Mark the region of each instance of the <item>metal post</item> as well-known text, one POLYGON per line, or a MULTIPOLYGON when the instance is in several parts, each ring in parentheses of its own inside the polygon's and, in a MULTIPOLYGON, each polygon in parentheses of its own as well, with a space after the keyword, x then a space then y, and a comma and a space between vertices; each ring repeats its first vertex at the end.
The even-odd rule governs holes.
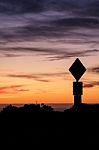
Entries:
POLYGON ((81 95, 83 95, 83 91, 82 86, 83 88, 83 84, 84 83, 80 82, 76 81, 78 82, 73 82, 73 90, 74 100, 74 104, 75 106, 79 106, 82 102, 81 95))
POLYGON ((82 102, 81 95, 74 95, 74 106, 79 106, 81 103, 82 102))

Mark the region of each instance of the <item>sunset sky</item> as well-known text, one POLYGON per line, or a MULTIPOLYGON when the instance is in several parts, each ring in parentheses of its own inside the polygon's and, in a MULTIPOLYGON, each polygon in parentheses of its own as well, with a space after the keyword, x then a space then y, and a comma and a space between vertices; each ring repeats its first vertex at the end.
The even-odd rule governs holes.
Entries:
POLYGON ((69 71, 70 67, 76 58, 79 58, 86 68, 87 70, 81 79, 84 84, 84 88, 83 103, 99 103, 99 0, 0 0, 0 103, 41 103, 73 103, 72 85, 75 80, 69 71))

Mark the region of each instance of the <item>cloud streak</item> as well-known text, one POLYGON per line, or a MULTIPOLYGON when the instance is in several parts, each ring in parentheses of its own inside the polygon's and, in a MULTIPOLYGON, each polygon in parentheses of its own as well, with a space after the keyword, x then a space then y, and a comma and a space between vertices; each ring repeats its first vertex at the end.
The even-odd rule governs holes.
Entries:
POLYGON ((31 0, 26 1, 20 0, 21 1, 5 0, 1 0, 0 3, 0 18, 2 21, 0 28, 0 39, 7 42, 11 41, 15 41, 30 40, 44 38, 55 38, 71 36, 75 36, 76 32, 73 34, 73 30, 78 30, 78 28, 83 29, 81 28, 88 29, 98 29, 99 31, 99 17, 98 19, 99 14, 97 10, 99 9, 99 3, 95 0, 91 0, 89 3, 89 0, 79 0, 81 1, 75 0, 37 0, 39 1, 31 0))
POLYGON ((13 14, 30 13, 38 13, 43 12, 47 10, 65 11, 66 11, 70 12, 72 9, 72 13, 78 14, 78 11, 80 15, 84 14, 88 15, 90 14, 92 16, 98 16, 98 11, 97 11, 99 7, 99 2, 96 0, 78 0, 80 1, 76 0, 71 1, 73 0, 37 0, 39 1, 33 0, 27 0, 29 1, 25 0, 24 1, 22 0, 18 1, 8 0, 1 0, 0 3, 0 12, 6 14, 13 14))
POLYGON ((99 81, 94 81, 90 82, 86 82, 84 85, 84 88, 92 88, 98 86, 99 86, 99 81))
POLYGON ((24 87, 23 89, 24 85, 12 85, 10 86, 4 86, 0 87, 0 94, 17 94, 22 92, 26 92, 30 90, 28 89, 24 89, 24 87))
POLYGON ((6 75, 7 77, 14 78, 27 79, 41 82, 46 82, 44 83, 49 82, 51 82, 53 77, 54 78, 57 79, 55 78, 60 78, 64 79, 65 77, 68 73, 64 72, 60 72, 62 73, 59 72, 57 73, 45 73, 31 74, 10 74, 6 75))
POLYGON ((85 50, 81 51, 67 52, 59 53, 61 54, 56 54, 56 56, 54 56, 48 57, 50 61, 60 60, 70 58, 77 57, 81 57, 90 56, 94 53, 99 53, 99 50, 98 50, 92 49, 94 50, 87 50, 83 51, 85 50))
MULTIPOLYGON (((74 17, 65 17, 65 15, 64 13, 64 17, 58 17, 50 19, 49 19, 50 17, 48 16, 44 18, 42 18, 42 15, 37 16, 38 19, 39 20, 35 19, 36 15, 35 17, 31 19, 31 15, 23 19, 22 17, 23 22, 22 23, 21 19, 16 18, 16 23, 15 25, 15 21, 11 21, 8 20, 9 23, 8 26, 7 27, 3 27, 6 25, 2 24, 1 28, 3 29, 0 32, 0 39, 7 42, 12 41, 24 41, 28 40, 39 39, 39 40, 44 38, 48 38, 48 39, 52 38, 52 39, 62 38, 62 37, 66 38, 67 36, 72 38, 74 35, 77 39, 77 37, 81 37, 80 38, 84 36, 84 34, 82 30, 84 27, 84 29, 99 30, 99 22, 98 18, 74 17), (81 30, 81 35, 79 32, 79 36, 77 32, 80 28, 81 30), (18 25, 16 27, 16 24, 20 24, 18 25), (11 28, 9 25, 10 24, 11 24, 11 28), (42 19, 41 21, 41 17, 42 19)), ((96 36, 97 32, 94 31, 94 36, 96 36)), ((88 33, 85 35, 88 36, 88 33)), ((15 18, 13 16, 13 18, 12 20, 15 18)), ((53 14, 54 16, 54 13, 53 14)))
POLYGON ((66 50, 63 48, 62 47, 60 52, 60 49, 56 48, 58 49, 54 48, 56 49, 50 48, 45 48, 29 47, 12 47, 10 48, 0 48, 1 53, 0 56, 3 57, 16 57, 29 56, 33 56, 31 55, 35 56, 32 54, 37 54, 43 56, 44 56, 48 59, 45 59, 50 61, 59 60, 75 57, 81 57, 90 56, 96 53, 96 54, 99 53, 99 50, 97 49, 84 50, 80 51, 82 50, 78 51, 71 51, 66 49, 66 50))
POLYGON ((30 56, 36 54, 48 58, 46 59, 52 61, 56 60, 60 60, 75 57, 80 57, 91 56, 95 54, 93 53, 98 53, 98 50, 92 49, 86 50, 87 48, 82 50, 81 48, 78 52, 78 49, 76 48, 78 44, 79 45, 83 46, 83 44, 89 45, 96 44, 98 45, 99 41, 99 13, 98 13, 99 3, 95 0, 78 0, 23 0, 17 1, 9 0, 1 0, 0 3, 0 18, 1 22, 0 27, 0 57, 7 57, 11 58, 16 57, 30 56), (39 44, 36 42, 44 40, 49 46, 49 42, 52 47, 48 48, 50 47, 41 48, 35 47, 35 43, 39 44), (34 47, 16 47, 22 42, 23 42, 23 46, 27 41, 31 41, 33 46, 34 47), (57 46, 57 43, 61 45, 65 45, 66 49, 66 50, 61 47, 56 46, 56 49, 53 48, 53 45, 51 45, 54 42, 57 46), (71 44, 71 50, 70 51, 70 46, 68 49, 68 44, 71 44), (76 45, 75 49, 72 49, 72 48, 75 44, 76 45), (15 47, 11 47, 11 45, 14 45, 15 47))
POLYGON ((55 25, 58 26, 62 26, 63 27, 64 25, 65 29, 67 26, 69 28, 74 27, 72 28, 77 27, 87 27, 85 28, 89 27, 93 27, 94 28, 95 26, 95 29, 98 24, 99 26, 99 20, 96 18, 79 17, 75 18, 77 17, 71 17, 69 18, 65 18, 54 21, 55 25))
POLYGON ((99 74, 99 66, 95 66, 97 67, 89 68, 89 72, 90 72, 94 73, 99 74))

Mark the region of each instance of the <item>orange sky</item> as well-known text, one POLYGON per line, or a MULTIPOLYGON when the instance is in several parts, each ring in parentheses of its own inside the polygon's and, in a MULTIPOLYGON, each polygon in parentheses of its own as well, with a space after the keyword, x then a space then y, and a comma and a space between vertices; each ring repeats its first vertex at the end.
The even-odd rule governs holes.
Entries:
POLYGON ((84 87, 83 102, 90 103, 99 103, 99 14, 98 9, 97 0, 48 0, 36 1, 30 0, 25 2, 22 0, 17 1, 11 0, 0 0, 0 66, 0 103, 54 103, 73 103, 72 86, 73 81, 75 80, 69 71, 70 67, 77 57, 79 58, 86 68, 87 70, 81 79, 84 83, 84 87))
MULTIPOLYGON (((75 80, 71 74, 68 70, 70 66, 71 66, 75 59, 76 58, 74 58, 67 60, 54 62, 50 62, 42 61, 42 58, 38 58, 40 57, 34 59, 31 57, 24 58, 24 57, 20 59, 14 58, 5 58, 1 59, 1 61, 5 61, 5 63, 0 64, 1 69, 0 74, 1 75, 0 80, 0 103, 4 103, 2 104, 9 103, 73 103, 73 98, 72 85, 75 80)), ((88 87, 84 88, 84 93, 82 98, 84 103, 98 103, 99 92, 99 88, 96 84, 96 86, 93 85, 93 87, 88 87)), ((93 73, 90 73, 87 69, 87 71, 83 76, 81 79, 82 80, 84 85, 98 80, 98 75, 93 73)), ((86 68, 90 68, 91 63, 87 64, 86 58, 81 58, 82 63, 84 64, 86 68)))

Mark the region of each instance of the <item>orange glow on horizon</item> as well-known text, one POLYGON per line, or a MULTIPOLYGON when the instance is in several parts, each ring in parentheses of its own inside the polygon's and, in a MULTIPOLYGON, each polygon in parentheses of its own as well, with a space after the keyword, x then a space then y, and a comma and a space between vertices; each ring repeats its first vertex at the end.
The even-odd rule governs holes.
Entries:
MULTIPOLYGON (((75 59, 58 62, 54 64, 53 62, 48 62, 46 63, 42 61, 37 61, 36 67, 35 68, 35 63, 29 63, 33 61, 33 59, 28 59, 28 61, 26 59, 26 63, 23 57, 21 60, 17 60, 16 58, 14 66, 11 59, 8 66, 8 72, 6 68, 5 70, 7 64, 5 62, 4 68, 1 64, 0 79, 0 104, 6 104, 10 103, 14 104, 15 103, 19 104, 32 103, 37 103, 35 102, 42 103, 73 103, 73 81, 75 80, 71 74, 68 70, 71 64, 72 64, 74 60, 75 59), (28 62, 27 67, 23 67, 27 62, 28 62), (6 75, 13 75, 12 77, 6 75), (23 58, 23 63, 21 63, 21 62, 23 58), (16 70, 21 70, 19 72, 16 70), (42 66, 42 68, 40 67, 38 66, 42 66), (31 64, 30 66, 28 65, 31 64), (16 65, 16 69, 15 68, 16 65)), ((83 102, 86 103, 99 103, 98 99, 99 95, 99 90, 98 86, 93 86, 95 87, 88 88, 84 88, 84 93, 82 97, 83 102)), ((93 81, 98 81, 99 77, 97 74, 92 74, 87 71, 86 72, 83 76, 80 81, 81 81, 85 84, 86 82, 90 83, 93 81)), ((88 68, 87 64, 86 59, 81 59, 82 63, 88 68)))

